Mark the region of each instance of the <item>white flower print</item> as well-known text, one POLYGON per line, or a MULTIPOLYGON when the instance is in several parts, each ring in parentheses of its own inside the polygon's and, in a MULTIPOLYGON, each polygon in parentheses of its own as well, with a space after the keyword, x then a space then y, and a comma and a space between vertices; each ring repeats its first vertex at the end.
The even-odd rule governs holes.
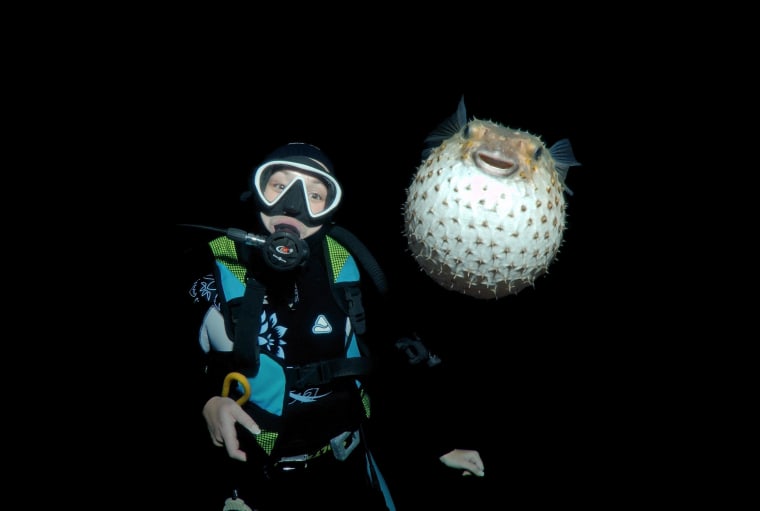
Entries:
POLYGON ((193 298, 194 303, 198 303, 202 298, 213 304, 215 308, 220 309, 219 298, 216 287, 216 283, 213 274, 207 274, 194 282, 189 291, 189 293, 193 298))
POLYGON ((283 348, 287 343, 282 339, 287 331, 287 328, 277 324, 277 316, 275 312, 267 319, 265 310, 261 316, 261 327, 258 340, 259 347, 265 347, 269 352, 274 354, 277 358, 285 359, 285 352, 283 348))

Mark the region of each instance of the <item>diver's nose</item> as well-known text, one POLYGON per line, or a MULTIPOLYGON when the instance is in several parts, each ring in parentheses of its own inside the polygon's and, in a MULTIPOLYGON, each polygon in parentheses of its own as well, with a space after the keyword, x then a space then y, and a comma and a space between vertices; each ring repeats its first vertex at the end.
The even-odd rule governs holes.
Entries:
POLYGON ((297 208, 291 207, 285 207, 283 211, 284 215, 287 216, 295 217, 299 214, 299 210, 297 208))

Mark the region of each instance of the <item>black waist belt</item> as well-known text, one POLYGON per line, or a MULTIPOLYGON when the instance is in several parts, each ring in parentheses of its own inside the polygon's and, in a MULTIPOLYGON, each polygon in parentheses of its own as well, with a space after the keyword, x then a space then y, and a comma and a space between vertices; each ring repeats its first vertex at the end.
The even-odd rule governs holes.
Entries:
POLYGON ((330 440, 330 442, 313 453, 281 457, 274 464, 276 467, 294 464, 305 464, 310 460, 317 458, 331 451, 337 460, 342 461, 347 458, 360 442, 360 432, 357 430, 352 432, 347 431, 340 434, 330 440))
POLYGON ((371 361, 365 357, 353 357, 328 360, 300 366, 288 367, 284 368, 288 387, 302 389, 310 386, 321 385, 328 383, 338 378, 364 376, 370 373, 371 367, 371 361))

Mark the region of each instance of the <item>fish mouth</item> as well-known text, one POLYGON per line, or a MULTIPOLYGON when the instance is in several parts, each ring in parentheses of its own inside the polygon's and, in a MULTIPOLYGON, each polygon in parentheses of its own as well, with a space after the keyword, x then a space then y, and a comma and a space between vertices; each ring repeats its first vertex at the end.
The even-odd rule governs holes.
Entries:
POLYGON ((519 170, 519 162, 514 158, 506 155, 500 152, 496 152, 476 151, 473 156, 473 160, 478 167, 486 173, 494 176, 505 177, 510 176, 519 170))

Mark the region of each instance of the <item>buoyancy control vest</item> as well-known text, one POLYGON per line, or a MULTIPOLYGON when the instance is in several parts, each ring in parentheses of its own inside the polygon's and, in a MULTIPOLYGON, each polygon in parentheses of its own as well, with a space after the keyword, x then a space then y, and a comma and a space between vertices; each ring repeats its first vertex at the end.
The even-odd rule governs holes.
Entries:
MULTIPOLYGON (((386 291, 384 276, 377 263, 364 246, 345 229, 334 227, 323 237, 322 245, 331 289, 335 301, 348 318, 345 330, 343 357, 302 365, 288 366, 268 353, 259 353, 258 334, 261 325, 262 305, 266 291, 262 285, 248 275, 245 265, 241 263, 236 243, 225 235, 208 242, 215 259, 215 274, 227 336, 234 341, 233 347, 232 368, 238 377, 235 388, 231 391, 258 422, 263 432, 256 436, 257 443, 269 456, 277 440, 280 421, 290 389, 325 384, 340 378, 353 378, 361 396, 366 417, 370 415, 369 399, 363 387, 362 378, 369 374, 371 367, 367 348, 361 336, 365 333, 365 316, 361 298, 359 268, 352 252, 356 254, 381 293, 386 291)), ((225 390, 229 389, 226 379, 225 390)))

